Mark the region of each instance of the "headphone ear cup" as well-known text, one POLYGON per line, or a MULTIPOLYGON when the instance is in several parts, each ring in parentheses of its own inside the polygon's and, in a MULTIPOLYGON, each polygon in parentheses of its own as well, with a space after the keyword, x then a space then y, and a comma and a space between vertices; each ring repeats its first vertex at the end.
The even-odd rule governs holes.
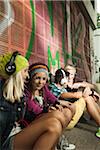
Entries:
POLYGON ((16 70, 16 66, 15 63, 11 64, 9 63, 11 62, 8 62, 5 67, 5 70, 8 75, 12 75, 16 70))
POLYGON ((5 70, 8 75, 12 75, 16 70, 16 66, 15 61, 17 55, 20 55, 18 51, 15 51, 12 55, 10 59, 6 65, 5 66, 5 70))
POLYGON ((62 84, 60 85, 63 85, 68 82, 67 81, 66 75, 64 71, 64 70, 61 69, 62 75, 63 73, 63 78, 62 78, 60 83, 62 84))
POLYGON ((62 78, 64 79, 61 79, 61 85, 63 85, 67 82, 66 78, 62 78))

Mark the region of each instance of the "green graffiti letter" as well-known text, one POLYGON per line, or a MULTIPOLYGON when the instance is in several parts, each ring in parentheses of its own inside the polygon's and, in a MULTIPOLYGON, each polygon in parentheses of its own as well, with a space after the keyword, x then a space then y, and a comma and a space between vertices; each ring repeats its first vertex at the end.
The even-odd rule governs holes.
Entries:
POLYGON ((53 60, 52 56, 49 45, 48 48, 48 64, 49 70, 51 65, 53 66, 57 65, 59 69, 60 68, 60 64, 59 61, 60 63, 59 58, 59 52, 57 50, 55 58, 53 60))

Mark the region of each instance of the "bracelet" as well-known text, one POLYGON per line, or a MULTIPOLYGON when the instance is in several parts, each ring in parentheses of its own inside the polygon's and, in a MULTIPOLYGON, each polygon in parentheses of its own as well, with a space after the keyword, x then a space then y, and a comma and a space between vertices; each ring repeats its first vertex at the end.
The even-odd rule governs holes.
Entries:
POLYGON ((61 102, 57 101, 54 103, 60 105, 60 103, 61 102))
POLYGON ((91 89, 92 93, 89 95, 92 96, 94 95, 94 91, 95 90, 91 89))
POLYGON ((56 102, 52 105, 55 107, 57 105, 55 104, 60 105, 60 102, 59 101, 54 101, 56 102))

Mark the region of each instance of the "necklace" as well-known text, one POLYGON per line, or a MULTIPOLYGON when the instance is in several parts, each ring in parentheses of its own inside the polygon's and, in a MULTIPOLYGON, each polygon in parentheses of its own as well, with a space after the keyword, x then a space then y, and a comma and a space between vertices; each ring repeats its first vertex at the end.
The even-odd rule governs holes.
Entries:
POLYGON ((39 103, 40 106, 43 106, 43 96, 40 95, 42 95, 41 92, 42 91, 34 91, 36 92, 32 93, 32 95, 37 103, 39 103))
POLYGON ((41 96, 35 96, 35 99, 42 107, 43 103, 43 97, 41 96))

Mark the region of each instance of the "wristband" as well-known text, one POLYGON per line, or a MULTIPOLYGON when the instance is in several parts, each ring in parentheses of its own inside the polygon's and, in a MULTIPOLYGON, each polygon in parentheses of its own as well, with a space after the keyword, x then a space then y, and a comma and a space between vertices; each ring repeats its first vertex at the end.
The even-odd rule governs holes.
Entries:
POLYGON ((92 94, 89 95, 92 96, 94 95, 94 90, 92 89, 91 88, 92 94))
POLYGON ((56 104, 60 105, 60 103, 61 102, 57 101, 55 102, 55 106, 56 104))

